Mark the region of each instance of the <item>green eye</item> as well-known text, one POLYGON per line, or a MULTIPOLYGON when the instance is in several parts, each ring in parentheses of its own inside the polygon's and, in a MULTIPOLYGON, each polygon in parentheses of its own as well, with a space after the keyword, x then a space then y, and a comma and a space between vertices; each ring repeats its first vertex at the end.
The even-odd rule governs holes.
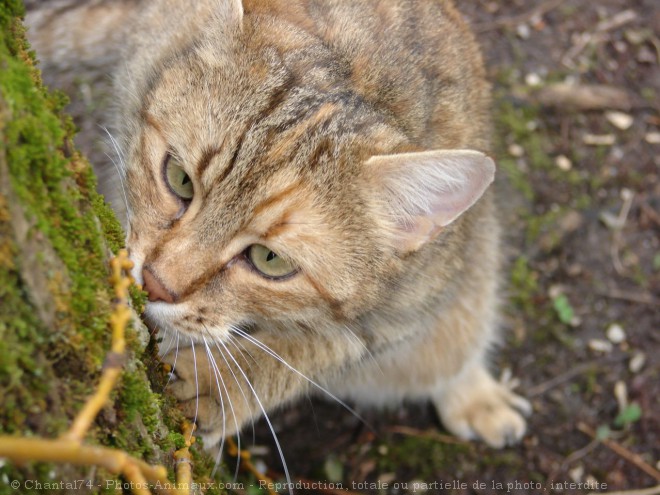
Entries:
POLYGON ((254 244, 247 249, 247 257, 255 268, 265 276, 273 278, 280 278, 292 274, 296 269, 293 265, 268 248, 262 245, 254 244))
POLYGON ((173 193, 180 198, 187 201, 192 199, 194 193, 193 184, 189 176, 179 164, 177 159, 170 155, 167 160, 165 173, 167 182, 173 193))

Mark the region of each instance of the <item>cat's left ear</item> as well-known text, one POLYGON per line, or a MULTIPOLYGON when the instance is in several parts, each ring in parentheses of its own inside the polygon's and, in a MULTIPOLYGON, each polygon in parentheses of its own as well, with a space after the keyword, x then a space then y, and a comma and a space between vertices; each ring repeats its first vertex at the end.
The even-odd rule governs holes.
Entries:
POLYGON ((377 202, 387 224, 394 224, 393 241, 397 250, 404 253, 415 251, 436 237, 440 230, 454 221, 479 199, 494 179, 495 165, 492 159, 480 152, 469 150, 435 150, 431 151, 373 156, 365 164, 368 179, 375 188, 377 202))

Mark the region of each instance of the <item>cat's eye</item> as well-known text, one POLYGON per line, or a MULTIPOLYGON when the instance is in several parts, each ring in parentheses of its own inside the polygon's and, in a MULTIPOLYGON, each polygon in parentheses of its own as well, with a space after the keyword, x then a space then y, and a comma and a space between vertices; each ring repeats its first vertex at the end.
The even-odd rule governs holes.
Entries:
POLYGON ((185 171, 176 158, 169 154, 165 166, 165 177, 168 185, 173 193, 181 199, 185 201, 190 201, 193 197, 194 192, 191 178, 185 171))
POLYGON ((276 253, 265 246, 258 244, 254 244, 249 247, 246 253, 247 257, 256 270, 265 276, 271 278, 282 278, 291 275, 296 271, 296 267, 288 261, 284 259, 276 253))

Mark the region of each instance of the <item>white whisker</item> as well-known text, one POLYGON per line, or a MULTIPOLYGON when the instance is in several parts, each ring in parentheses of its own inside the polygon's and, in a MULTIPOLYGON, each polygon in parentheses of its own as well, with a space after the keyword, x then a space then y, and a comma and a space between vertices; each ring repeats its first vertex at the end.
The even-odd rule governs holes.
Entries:
POLYGON ((169 384, 175 372, 177 359, 178 358, 179 348, 179 337, 180 333, 176 332, 176 346, 174 362, 173 363, 172 368, 169 374, 167 383, 165 385, 163 390, 165 390, 169 384))
POLYGON ((105 132, 108 136, 116 154, 119 160, 120 166, 117 165, 116 161, 106 154, 111 161, 117 172, 123 196, 125 203, 127 219, 127 225, 128 223, 128 219, 129 205, 126 191, 124 183, 124 176, 122 172, 126 172, 126 166, 123 155, 119 146, 116 140, 105 126, 100 126, 105 132))
POLYGON ((377 367, 380 373, 385 374, 380 366, 380 364, 371 351, 366 345, 364 341, 358 337, 358 336, 348 325, 344 325, 345 328, 354 339, 358 346, 362 348, 366 353, 366 354, 373 362, 377 367))
MULTIPOLYGON (((256 391, 245 373, 222 341, 215 340, 216 347, 220 350, 219 344, 226 350, 229 357, 236 365, 239 371, 245 380, 261 410, 272 434, 277 449, 281 459, 284 472, 288 485, 291 486, 291 479, 282 449, 276 433, 271 421, 256 391)), ((293 495, 293 490, 289 488, 290 495, 293 495)))
MULTIPOLYGON (((198 377, 197 364, 195 348, 194 343, 192 337, 190 337, 191 346, 192 348, 195 377, 196 397, 195 415, 194 416, 193 423, 196 423, 197 421, 199 409, 199 386, 198 377)), ((192 431, 191 435, 189 440, 192 440, 192 431)))
POLYGON ((292 366, 285 360, 269 347, 251 335, 239 328, 235 327, 230 327, 230 331, 234 331, 247 340, 252 343, 288 368, 299 376, 334 400, 341 405, 364 424, 371 428, 371 426, 355 410, 324 387, 308 377, 292 366))
MULTIPOLYGON (((224 399, 222 395, 222 390, 220 389, 221 383, 228 399, 229 405, 233 415, 234 415, 234 422, 236 423, 235 415, 233 409, 226 386, 207 342, 206 337, 203 337, 205 347, 209 361, 210 366, 211 365, 216 382, 222 413, 223 420, 222 429, 222 435, 218 453, 212 474, 214 475, 220 463, 224 447, 226 432, 226 410, 224 404, 224 399)), ((238 441, 239 455, 240 453, 240 437, 238 441)), ((239 456, 239 464, 240 462, 240 454, 239 456)), ((238 425, 235 426, 238 430, 238 425)))
MULTIPOLYGON (((226 360, 225 360, 242 394, 248 408, 250 417, 252 433, 252 437, 253 445, 256 441, 256 433, 252 410, 248 400, 238 379, 226 360)), ((247 361, 243 352, 237 345, 237 340, 233 335, 228 335, 227 343, 231 343, 238 351, 245 360, 247 361)), ((254 359, 247 349, 246 351, 254 361, 254 359)))

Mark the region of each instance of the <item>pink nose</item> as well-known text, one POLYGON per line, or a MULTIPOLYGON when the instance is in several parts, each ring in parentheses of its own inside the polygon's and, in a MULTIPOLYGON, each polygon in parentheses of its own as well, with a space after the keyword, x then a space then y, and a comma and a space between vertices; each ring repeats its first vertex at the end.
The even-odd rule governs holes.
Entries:
POLYGON ((148 294, 148 300, 152 302, 161 301, 169 303, 175 303, 175 296, 168 290, 148 268, 145 268, 142 273, 144 282, 143 288, 148 294))

